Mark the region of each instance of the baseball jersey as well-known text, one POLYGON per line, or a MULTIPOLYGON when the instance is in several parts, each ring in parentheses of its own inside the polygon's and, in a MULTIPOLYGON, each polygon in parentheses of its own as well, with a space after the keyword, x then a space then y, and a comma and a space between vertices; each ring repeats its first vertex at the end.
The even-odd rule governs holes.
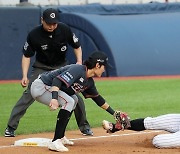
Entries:
POLYGON ((31 57, 35 55, 36 55, 36 60, 41 63, 50 66, 57 66, 65 62, 66 60, 66 52, 68 48, 68 44, 74 48, 79 48, 80 46, 79 40, 67 25, 63 23, 58 23, 58 25, 56 29, 52 32, 48 32, 44 30, 43 26, 41 25, 35 28, 28 34, 27 39, 27 40, 24 45, 23 50, 22 50, 24 55, 27 57, 31 57))
POLYGON ((84 96, 85 98, 89 98, 95 97, 99 95, 97 89, 96 89, 94 81, 92 77, 88 78, 87 79, 86 73, 86 69, 87 69, 85 65, 72 64, 60 68, 53 71, 46 72, 42 74, 41 75, 41 79, 45 85, 51 86, 54 78, 58 77, 57 78, 62 81, 63 85, 62 83, 60 90, 64 91, 65 92, 69 95, 72 95, 76 93, 80 93, 81 92, 84 96))

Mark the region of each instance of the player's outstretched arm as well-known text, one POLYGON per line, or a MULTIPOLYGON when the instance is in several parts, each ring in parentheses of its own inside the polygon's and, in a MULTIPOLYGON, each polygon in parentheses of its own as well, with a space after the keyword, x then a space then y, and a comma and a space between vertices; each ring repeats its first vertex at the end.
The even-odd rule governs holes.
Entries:
POLYGON ((102 126, 107 132, 108 133, 114 133, 121 130, 128 129, 128 130, 141 131, 145 130, 144 124, 144 120, 143 118, 139 118, 139 119, 132 120, 130 121, 126 121, 124 118, 124 121, 116 121, 116 123, 108 122, 110 121, 104 120, 102 122, 102 126), (129 124, 126 124, 127 123, 129 124))

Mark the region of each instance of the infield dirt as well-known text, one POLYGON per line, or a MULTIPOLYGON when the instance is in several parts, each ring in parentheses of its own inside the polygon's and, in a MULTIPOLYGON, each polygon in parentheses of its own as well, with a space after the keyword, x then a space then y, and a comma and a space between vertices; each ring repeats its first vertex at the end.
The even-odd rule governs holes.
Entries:
MULTIPOLYGON (((168 132, 163 131, 157 132, 153 131, 149 131, 137 132, 128 130, 122 131, 117 132, 113 134, 114 136, 107 134, 103 128, 94 128, 93 131, 94 132, 94 136, 92 137, 82 136, 79 131, 80 130, 74 131, 67 131, 66 134, 67 138, 71 139, 75 139, 74 140, 75 145, 71 146, 68 146, 69 150, 70 151, 65 153, 74 154, 176 154, 180 153, 180 149, 158 149, 154 147, 151 143, 153 137, 158 134, 166 133, 168 132)), ((44 138, 51 138, 53 137, 53 133, 43 133, 39 134, 21 135, 11 138, 0 137, 0 154, 54 154, 58 152, 51 151, 46 147, 24 147, 20 146, 18 147, 12 146, 16 140, 28 138, 37 138, 35 137, 44 138)))

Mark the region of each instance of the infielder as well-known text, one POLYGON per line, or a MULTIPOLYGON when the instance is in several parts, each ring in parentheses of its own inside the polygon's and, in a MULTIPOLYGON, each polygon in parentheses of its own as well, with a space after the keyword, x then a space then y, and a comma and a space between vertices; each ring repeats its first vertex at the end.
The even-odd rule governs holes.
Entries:
POLYGON ((125 125, 121 127, 116 127, 119 126, 119 122, 116 123, 116 124, 103 120, 103 128, 109 133, 114 133, 114 132, 122 130, 122 128, 138 131, 149 130, 164 130, 169 132, 169 134, 162 134, 158 135, 153 138, 152 143, 155 147, 160 148, 180 148, 180 114, 165 114, 167 115, 163 115, 155 117, 147 117, 143 119, 139 119, 131 120, 130 122, 130 126, 126 127, 126 123, 125 125))
MULTIPOLYGON (((22 51, 23 52, 22 61, 22 78, 21 83, 22 87, 27 87, 20 99, 17 102, 12 110, 7 126, 4 133, 5 137, 15 137, 15 131, 17 128, 20 120, 24 115, 29 106, 34 102, 34 100, 31 95, 30 90, 31 83, 37 78, 39 74, 47 71, 54 70, 68 64, 68 62, 66 58, 66 54, 68 50, 68 44, 74 49, 75 56, 78 64, 82 64, 82 51, 79 40, 76 36, 71 30, 69 26, 63 23, 59 23, 59 13, 56 9, 48 8, 43 13, 41 20, 42 24, 34 28, 28 35, 22 51), (31 57, 35 56, 35 60, 29 80, 28 79, 28 72, 30 64, 31 57)), ((90 126, 86 118, 85 106, 82 98, 78 94, 79 100, 78 98, 79 102, 75 110, 75 115, 78 126, 83 135, 94 135, 90 128, 90 126)))
POLYGON ((71 141, 65 137, 65 130, 71 116, 72 112, 76 106, 77 102, 77 98, 75 94, 81 92, 85 98, 90 98, 99 106, 108 112, 112 115, 116 116, 115 113, 116 113, 108 104, 105 100, 98 92, 95 85, 93 78, 95 76, 100 78, 105 69, 108 65, 108 59, 105 53, 97 51, 91 54, 88 59, 84 63, 84 65, 80 65, 76 64, 68 65, 59 69, 41 74, 38 79, 33 82, 31 88, 31 93, 34 99, 35 99, 39 102, 49 106, 51 110, 56 110, 60 106, 61 108, 58 114, 55 132, 53 140, 49 143, 48 148, 54 151, 69 151, 64 145, 66 144, 71 145, 75 144, 71 141))

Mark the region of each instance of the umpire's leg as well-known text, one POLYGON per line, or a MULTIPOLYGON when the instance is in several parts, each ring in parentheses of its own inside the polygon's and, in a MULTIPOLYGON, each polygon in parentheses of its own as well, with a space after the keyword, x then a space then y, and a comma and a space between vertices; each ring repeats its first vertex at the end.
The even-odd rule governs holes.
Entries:
POLYGON ((76 120, 77 123, 80 130, 83 134, 84 135, 93 135, 93 132, 92 132, 89 124, 87 120, 86 115, 85 107, 83 99, 81 98, 79 94, 77 94, 78 100, 77 106, 76 107, 74 111, 75 116, 76 120))
POLYGON ((24 115, 27 109, 34 101, 34 100, 31 95, 29 91, 29 89, 28 89, 26 90, 25 90, 22 96, 18 101, 12 110, 8 123, 8 126, 14 129, 15 130, 17 129, 19 122, 20 118, 24 115))
POLYGON ((33 68, 32 73, 31 75, 29 84, 27 88, 23 93, 23 94, 16 104, 15 104, 14 108, 13 108, 7 125, 15 130, 17 129, 19 122, 21 118, 26 112, 27 108, 34 102, 34 100, 31 95, 30 90, 31 83, 37 78, 39 74, 45 71, 45 70, 40 69, 36 68, 33 68))

